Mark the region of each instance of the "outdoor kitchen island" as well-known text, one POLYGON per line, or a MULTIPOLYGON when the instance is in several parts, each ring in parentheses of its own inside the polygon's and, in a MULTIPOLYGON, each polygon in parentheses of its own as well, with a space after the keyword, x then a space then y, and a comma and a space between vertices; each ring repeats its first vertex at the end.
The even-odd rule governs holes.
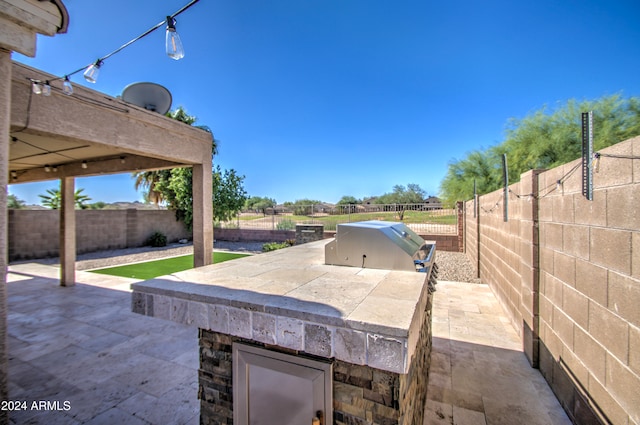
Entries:
POLYGON ((200 344, 199 395, 201 402, 201 424, 389 424, 422 425, 431 349, 431 295, 428 287, 429 273, 326 265, 324 259, 326 239, 271 252, 181 272, 132 285, 132 310, 137 313, 199 327, 200 344))

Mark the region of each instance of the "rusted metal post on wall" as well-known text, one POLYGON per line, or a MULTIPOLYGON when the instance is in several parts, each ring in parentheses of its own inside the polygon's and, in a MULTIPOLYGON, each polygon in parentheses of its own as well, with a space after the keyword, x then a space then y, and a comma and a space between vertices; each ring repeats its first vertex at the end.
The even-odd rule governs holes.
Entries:
POLYGON ((466 208, 465 207, 465 202, 461 201, 457 201, 456 204, 457 228, 457 242, 458 240, 457 252, 465 252, 465 226, 466 222, 465 215, 466 208))
POLYGON ((593 168, 592 164, 593 156, 593 112, 591 111, 582 114, 582 192, 586 199, 592 201, 593 199, 593 168))
POLYGON ((503 154, 502 158, 503 176, 504 185, 503 200, 503 218, 504 222, 508 222, 508 211, 509 179, 508 173, 507 158, 506 154, 503 154))
POLYGON ((476 179, 474 179, 473 191, 474 195, 473 200, 474 198, 473 217, 475 218, 477 217, 478 199, 477 190, 476 179))

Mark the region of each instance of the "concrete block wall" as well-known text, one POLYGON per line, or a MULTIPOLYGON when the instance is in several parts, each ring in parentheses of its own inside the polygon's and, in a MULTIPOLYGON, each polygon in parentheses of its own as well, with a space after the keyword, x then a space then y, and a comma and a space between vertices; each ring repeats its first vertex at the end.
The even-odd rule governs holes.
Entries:
POLYGON ((58 255, 59 240, 59 216, 58 212, 29 210, 16 210, 10 209, 8 212, 8 257, 10 261, 33 258, 40 258, 53 257, 58 255))
POLYGON ((192 239, 192 233, 185 226, 183 222, 176 219, 175 211, 169 210, 143 210, 129 209, 127 212, 127 220, 132 220, 136 227, 127 224, 127 235, 129 235, 127 242, 127 246, 143 246, 147 240, 154 232, 159 231, 166 235, 169 242, 174 242, 184 238, 188 239, 192 239), (135 233, 135 240, 131 237, 135 233))
MULTIPOLYGON (((522 238, 520 225, 522 220, 523 203, 517 195, 524 193, 524 183, 518 183, 510 186, 510 192, 506 195, 508 210, 506 222, 504 213, 505 195, 503 189, 479 198, 477 205, 478 211, 475 218, 473 214, 467 215, 468 228, 466 245, 468 255, 476 255, 471 262, 479 267, 479 276, 481 280, 490 284, 494 293, 508 314, 517 333, 522 334, 522 317, 521 306, 522 302, 521 285, 523 278, 521 274, 523 244, 531 243, 530 238, 522 238)), ((469 201, 465 207, 465 211, 473 211, 473 201, 469 201)))
MULTIPOLYGON (((84 253, 104 250, 143 246, 150 235, 156 231, 160 231, 166 235, 169 243, 184 238, 191 238, 191 234, 181 221, 176 220, 174 211, 164 210, 76 210, 76 240, 78 253, 84 253)), ((59 255, 59 210, 9 210, 8 237, 8 246, 10 261, 38 258, 54 257, 59 255)))
POLYGON ((640 203, 640 158, 640 136, 599 151, 600 159, 595 161, 593 201, 589 201, 582 194, 582 172, 580 159, 545 172, 533 171, 523 174, 521 182, 510 187, 509 206, 509 224, 502 221, 502 208, 500 191, 480 197, 479 217, 473 218, 473 200, 465 204, 465 249, 473 264, 479 264, 481 281, 489 284, 509 315, 515 327, 521 334, 524 350, 532 365, 539 368, 569 415, 577 423, 640 424, 640 293, 640 217, 637 213, 640 203))
POLYGON ((595 403, 609 421, 624 424, 640 423, 640 327, 640 217, 637 213, 640 203, 640 160, 630 158, 640 156, 640 136, 601 151, 602 157, 594 163, 593 200, 589 201, 582 194, 581 168, 559 185, 556 183, 582 162, 576 161, 540 174, 540 187, 558 188, 539 200, 540 256, 540 335, 543 342, 541 371, 557 390, 560 401, 577 415, 579 407, 575 401, 585 397, 595 403), (566 391, 566 380, 574 383, 579 389, 566 391))
MULTIPOLYGON (((78 210, 76 213, 76 244, 78 253, 83 253, 95 251, 99 249, 115 249, 127 247, 127 232, 129 228, 127 220, 127 210, 78 210)), ((55 233, 58 227, 53 227, 52 229, 55 233)), ((54 211, 54 215, 57 216, 57 211, 54 211)), ((58 221, 56 216, 53 221, 58 221)), ((135 229, 135 224, 131 229, 135 229)))

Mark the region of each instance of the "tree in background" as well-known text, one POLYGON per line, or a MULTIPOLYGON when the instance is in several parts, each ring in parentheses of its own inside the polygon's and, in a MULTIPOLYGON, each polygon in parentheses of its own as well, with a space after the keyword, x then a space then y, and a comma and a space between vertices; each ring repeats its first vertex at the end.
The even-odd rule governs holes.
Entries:
POLYGON ((356 205, 362 203, 362 200, 360 200, 352 196, 348 196, 344 195, 338 202, 337 205, 338 205, 342 206, 341 210, 344 211, 348 208, 349 209, 345 212, 350 212, 352 213, 356 211, 356 205))
POLYGON ((22 209, 26 208, 26 203, 15 195, 10 193, 7 197, 7 208, 12 209, 22 209))
MULTIPOLYGON (((213 207, 213 221, 228 221, 240 212, 246 201, 246 192, 243 186, 244 177, 237 174, 235 170, 221 170, 220 165, 213 169, 212 177, 213 207)), ((176 211, 176 218, 183 221, 188 228, 192 229, 193 219, 192 168, 177 168, 172 170, 168 177, 163 176, 156 184, 157 190, 162 193, 164 199, 170 208, 176 211)))
MULTIPOLYGON (((157 204, 165 201, 170 208, 175 210, 177 218, 183 220, 186 226, 191 230, 193 218, 192 167, 186 168, 176 168, 168 170, 150 171, 134 173, 133 176, 136 180, 136 190, 143 188, 147 189, 145 198, 157 204)), ((218 166, 213 169, 212 189, 213 193, 213 211, 214 221, 226 221, 239 213, 246 199, 246 193, 243 186, 244 177, 237 174, 235 170, 222 170, 218 166)), ((197 120, 196 117, 188 115, 182 106, 174 111, 167 112, 167 116, 192 126, 197 120)), ((212 159, 218 152, 218 141, 212 136, 212 159)), ((206 131, 212 132, 207 126, 195 126, 206 131)))
POLYGON ((288 201, 284 203, 284 206, 288 207, 293 209, 294 215, 307 216, 312 215, 314 209, 314 205, 322 204, 322 202, 317 200, 305 199, 300 199, 293 202, 288 201))
POLYGON ((473 181, 476 180, 478 194, 483 194, 499 189, 502 184, 502 155, 507 153, 510 180, 515 183, 523 172, 533 169, 549 169, 574 160, 581 156, 581 116, 583 112, 593 111, 594 125, 594 151, 599 150, 640 134, 640 98, 634 97, 626 99, 619 95, 605 97, 592 101, 578 101, 573 99, 553 110, 544 107, 521 119, 513 119, 508 122, 505 141, 486 150, 476 150, 469 153, 465 159, 450 161, 447 173, 441 183, 441 197, 445 205, 452 206, 457 200, 467 200, 473 198, 473 181))
POLYGON ((345 205, 358 204, 362 203, 362 200, 360 200, 352 196, 348 196, 344 195, 338 202, 337 205, 345 205))
MULTIPOLYGON (((43 206, 53 209, 60 209, 62 199, 60 189, 48 189, 45 196, 44 194, 37 195, 41 198, 43 206)), ((87 209, 88 207, 87 202, 91 200, 91 198, 83 194, 84 189, 76 189, 74 196, 74 200, 76 209, 87 209)))
POLYGON ((103 209, 107 206, 107 203, 103 201, 99 201, 88 205, 90 209, 94 210, 98 210, 103 209))
MULTIPOLYGON (((163 193, 157 189, 157 182, 164 181, 171 179, 172 169, 162 170, 136 172, 131 175, 135 179, 134 186, 136 190, 143 189, 145 201, 151 203, 158 205, 165 201, 163 193)), ((197 122, 197 117, 189 115, 183 107, 179 106, 177 109, 167 112, 166 116, 173 119, 184 123, 188 125, 192 126, 197 122)), ((196 127, 204 130, 212 134, 212 159, 218 152, 218 142, 214 137, 209 127, 204 125, 197 125, 196 127)), ((192 173, 190 167, 188 173, 192 173)))
POLYGON ((502 179, 501 169, 498 165, 501 167, 501 159, 494 156, 498 153, 494 150, 490 150, 486 152, 475 150, 466 155, 467 157, 459 161, 452 161, 449 165, 447 173, 441 184, 441 193, 443 197, 443 204, 449 207, 453 206, 457 200, 465 200, 473 197, 474 189, 474 180, 476 183, 476 191, 479 193, 487 193, 500 186, 502 179))
POLYGON ((244 205, 247 198, 243 183, 245 176, 238 175, 234 169, 226 170, 221 170, 220 166, 216 166, 213 171, 213 211, 214 221, 227 221, 238 215, 244 205))
POLYGON ((406 204, 423 203, 427 195, 425 191, 417 184, 408 184, 406 187, 402 185, 395 185, 392 192, 384 194, 376 199, 376 204, 397 204, 396 209, 400 220, 402 221, 404 217, 404 213, 406 209, 406 204))
POLYGON ((395 185, 392 192, 384 194, 378 198, 377 197, 376 203, 381 204, 406 203, 404 204, 413 203, 422 203, 426 197, 426 192, 417 184, 408 184, 406 187, 402 185, 395 185))
POLYGON ((164 202, 163 194, 156 189, 156 184, 162 179, 170 178, 171 170, 157 170, 155 171, 146 171, 133 173, 133 178, 135 179, 134 186, 136 191, 143 189, 143 195, 145 202, 154 204, 157 206, 164 202))
POLYGON ((266 216, 267 209, 276 207, 276 203, 275 199, 264 197, 253 196, 249 198, 245 201, 244 209, 249 210, 260 211, 266 216))

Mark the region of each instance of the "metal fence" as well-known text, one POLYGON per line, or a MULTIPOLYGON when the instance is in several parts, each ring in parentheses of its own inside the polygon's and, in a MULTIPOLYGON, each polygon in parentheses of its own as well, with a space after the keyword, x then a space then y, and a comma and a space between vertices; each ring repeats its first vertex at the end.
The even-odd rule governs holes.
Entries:
POLYGON ((215 228, 229 228, 263 230, 295 230, 296 224, 323 224, 326 231, 335 231, 337 224, 370 220, 376 220, 402 222, 415 231, 422 234, 457 234, 457 215, 455 209, 435 209, 431 206, 423 204, 377 204, 359 205, 338 205, 334 206, 320 205, 295 205, 284 207, 269 208, 264 210, 244 211, 232 220, 227 222, 215 222, 215 228))

